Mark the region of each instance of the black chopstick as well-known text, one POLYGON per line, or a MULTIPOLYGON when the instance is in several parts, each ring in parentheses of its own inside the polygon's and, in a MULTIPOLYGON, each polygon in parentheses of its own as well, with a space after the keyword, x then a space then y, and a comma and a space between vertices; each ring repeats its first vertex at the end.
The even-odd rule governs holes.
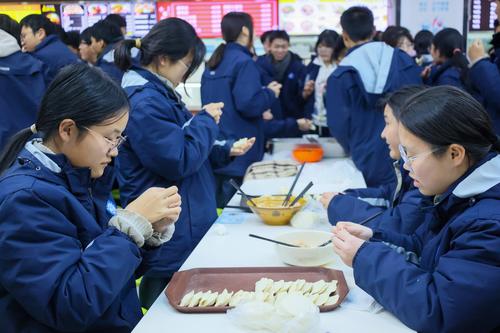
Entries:
POLYGON ((304 162, 298 172, 287 195, 286 196, 282 204, 282 206, 286 206, 288 204, 292 194, 294 188, 297 182, 304 167, 306 163, 304 162))
POLYGON ((291 207, 292 206, 302 198, 309 189, 313 186, 313 182, 311 181, 304 189, 293 201, 289 206, 291 207))
POLYGON ((249 236, 255 238, 271 242, 281 245, 287 246, 290 247, 300 247, 300 246, 287 243, 282 242, 275 240, 267 238, 253 234, 249 234, 249 236))
POLYGON ((230 179, 229 182, 237 191, 241 192, 241 193, 245 199, 246 200, 251 202, 253 206, 257 206, 253 200, 244 193, 236 182, 232 179, 230 179))

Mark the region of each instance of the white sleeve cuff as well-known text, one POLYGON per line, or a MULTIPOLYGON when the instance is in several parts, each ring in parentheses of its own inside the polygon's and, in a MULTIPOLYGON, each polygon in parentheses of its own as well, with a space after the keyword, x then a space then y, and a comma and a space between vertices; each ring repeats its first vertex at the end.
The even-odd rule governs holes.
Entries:
POLYGON ((146 244, 153 247, 157 247, 169 241, 172 237, 174 233, 175 229, 175 224, 171 223, 173 224, 168 225, 166 230, 162 233, 157 232, 153 232, 152 236, 146 240, 146 244))

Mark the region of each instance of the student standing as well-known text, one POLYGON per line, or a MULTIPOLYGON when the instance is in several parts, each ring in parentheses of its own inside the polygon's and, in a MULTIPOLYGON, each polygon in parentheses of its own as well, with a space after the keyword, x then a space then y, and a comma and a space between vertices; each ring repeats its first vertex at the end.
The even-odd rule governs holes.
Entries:
POLYGON ((186 108, 175 88, 189 77, 199 66, 204 59, 205 47, 192 26, 180 19, 168 18, 157 23, 146 36, 140 40, 126 40, 115 50, 115 60, 122 70, 128 70, 124 76, 122 85, 128 96, 131 106, 131 117, 125 133, 129 136, 116 162, 122 204, 126 205, 151 186, 160 187, 177 186, 182 197, 182 210, 176 230, 170 242, 162 247, 158 265, 145 276, 141 282, 140 295, 143 306, 149 308, 165 287, 171 277, 181 266, 217 218, 213 167, 221 167, 230 162, 233 156, 244 154, 252 145, 253 140, 240 149, 233 149, 233 141, 218 141, 219 129, 218 124, 221 118, 223 103, 206 104, 203 110, 194 117, 186 108), (131 48, 137 47, 141 53, 141 66, 132 65, 131 48))
POLYGON ((225 42, 217 48, 207 63, 201 82, 201 93, 202 103, 224 102, 224 116, 220 119, 220 140, 235 140, 245 137, 249 138, 256 137, 256 143, 248 153, 235 159, 226 166, 215 170, 217 183, 217 201, 218 207, 224 207, 236 191, 227 181, 232 178, 241 183, 246 170, 250 164, 262 160, 265 142, 263 113, 269 110, 280 94, 280 85, 276 82, 270 82, 267 87, 262 85, 262 79, 258 68, 253 59, 250 50, 253 44, 253 24, 251 16, 245 13, 237 12, 231 12, 224 16, 221 23, 221 30, 225 42))
POLYGON ((402 157, 414 183, 421 193, 434 198, 434 203, 430 208, 434 211, 411 236, 385 230, 373 229, 351 223, 338 223, 334 230, 333 248, 347 265, 352 266, 356 284, 372 296, 380 304, 410 328, 419 332, 495 332, 500 328, 498 296, 500 292, 500 222, 500 143, 493 131, 489 117, 480 104, 471 96, 456 87, 444 86, 426 89, 409 100, 401 114, 399 132, 402 157))
POLYGON ((327 109, 327 120, 331 135, 337 139, 346 152, 350 154, 356 167, 362 172, 368 187, 374 187, 394 182, 394 174, 392 164, 386 145, 379 135, 384 126, 383 117, 379 103, 380 98, 386 93, 397 90, 406 85, 421 84, 420 74, 421 70, 415 63, 413 59, 400 49, 395 49, 382 42, 370 42, 374 31, 372 12, 367 7, 351 7, 342 14, 341 23, 343 30, 342 37, 346 46, 350 50, 327 81, 326 105, 327 109))
POLYGON ((150 188, 123 209, 117 209, 110 195, 114 169, 108 165, 118 152, 117 148, 125 140, 121 135, 129 118, 127 98, 122 89, 99 71, 84 64, 76 64, 62 69, 52 82, 43 98, 36 122, 16 134, 0 159, 0 312, 0 324, 4 332, 130 332, 142 317, 134 280, 155 265, 159 246, 171 238, 180 210, 180 198, 176 188, 150 188))
MULTIPOLYGON (((26 53, 22 53, 19 45, 15 37, 2 29, 8 29, 8 26, 0 25, 0 62, 0 99, 0 151, 3 150, 11 136, 20 130, 32 124, 35 120, 39 104, 46 87, 44 73, 44 65, 37 59, 26 53)), ((17 23, 13 19, 9 26, 15 27, 17 23)), ((16 29, 11 29, 12 33, 16 33, 16 29)))
POLYGON ((48 70, 46 80, 49 84, 60 69, 67 65, 78 62, 77 56, 69 50, 67 46, 61 41, 57 35, 53 24, 44 15, 38 14, 33 14, 25 17, 20 21, 21 27, 21 43, 23 52, 28 52, 46 65, 48 70))

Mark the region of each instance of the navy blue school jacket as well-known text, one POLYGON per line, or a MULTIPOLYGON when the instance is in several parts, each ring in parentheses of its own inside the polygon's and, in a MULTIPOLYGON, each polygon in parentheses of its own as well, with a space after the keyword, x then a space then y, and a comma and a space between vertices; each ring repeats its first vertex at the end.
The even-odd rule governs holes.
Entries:
POLYGON ((248 49, 236 43, 227 43, 222 60, 218 66, 213 70, 206 67, 201 79, 201 97, 203 106, 209 103, 224 102, 223 114, 219 125, 220 129, 219 140, 235 140, 245 137, 256 137, 256 143, 245 155, 237 157, 227 166, 216 169, 214 173, 234 177, 243 177, 248 166, 253 163, 262 160, 265 142, 263 113, 271 107, 276 98, 273 91, 262 85, 261 75, 248 49))
POLYGON ((76 55, 70 51, 68 47, 55 35, 48 35, 41 43, 37 45, 35 49, 31 54, 45 64, 48 69, 46 81, 48 85, 54 78, 60 69, 67 65, 73 64, 79 61, 76 55))
POLYGON ((101 54, 98 58, 95 66, 100 68, 103 71, 116 82, 121 85, 122 78, 125 73, 115 65, 114 60, 114 50, 117 43, 113 43, 108 45, 107 45, 101 54))
POLYGON ((450 85, 465 90, 464 84, 462 82, 460 78, 460 71, 457 67, 453 66, 448 62, 437 66, 433 65, 431 68, 431 73, 428 79, 425 80, 425 84, 432 86, 450 85))
POLYGON ((409 173, 403 167, 403 161, 395 161, 394 166, 397 181, 393 184, 388 184, 375 188, 351 189, 344 191, 344 195, 338 195, 333 198, 328 207, 328 217, 331 224, 334 225, 340 221, 350 221, 356 223, 364 220, 381 213, 380 215, 364 224, 371 228, 378 228, 397 232, 405 234, 412 234, 422 223, 425 213, 421 206, 428 204, 429 198, 423 196, 413 185, 413 180, 409 177, 409 173))
POLYGON ((215 181, 211 162, 217 167, 230 161, 229 153, 232 142, 221 143, 216 141, 219 131, 218 126, 210 115, 204 111, 193 117, 188 111, 174 90, 168 87, 156 76, 147 70, 133 66, 124 76, 122 85, 128 95, 131 108, 129 121, 125 133, 128 139, 121 148, 115 163, 119 182, 122 205, 125 206, 150 187, 162 187, 177 186, 182 199, 182 210, 172 239, 161 247, 161 263, 147 274, 160 277, 168 276, 177 271, 216 219, 215 181))
POLYGON ((0 312, 0 323, 3 332, 35 332, 39 333, 68 332, 130 332, 140 319, 142 315, 134 280, 155 263, 158 250, 141 250, 125 233, 107 225, 116 207, 110 199, 110 192, 113 178, 111 166, 107 168, 104 175, 95 181, 91 179, 89 169, 75 169, 63 155, 43 155, 47 162, 43 162, 25 148, 20 154, 14 164, 0 179, 0 312), (59 173, 52 165, 60 169, 59 173))
POLYGON ((388 231, 374 230, 374 236, 369 242, 365 242, 355 255, 353 264, 355 283, 375 298, 385 309, 391 312, 407 326, 419 332, 475 332, 479 333, 497 331, 500 327, 500 304, 498 300, 500 293, 500 183, 500 156, 491 152, 487 157, 474 166, 442 195, 435 197, 432 218, 428 219, 413 235, 404 235, 388 231))
POLYGON ((27 128, 35 122, 39 104, 45 91, 45 87, 44 66, 40 61, 29 54, 23 53, 20 51, 17 51, 5 57, 0 57, 0 149, 1 152, 10 137, 22 129, 27 128))
MULTIPOLYGON (((320 66, 314 63, 315 56, 314 58, 313 56, 310 63, 306 66, 306 70, 303 84, 304 84, 309 80, 313 80, 315 81, 319 73, 320 67, 320 66)), ((307 118, 312 118, 312 115, 314 112, 315 97, 314 92, 305 100, 304 109, 304 114, 305 112, 307 118)))
POLYGON ((495 127, 495 131, 497 135, 500 135, 500 72, 495 64, 490 62, 488 59, 483 59, 473 65, 469 72, 469 78, 474 89, 478 91, 482 98, 483 104, 490 116, 495 127))
POLYGON ((326 104, 327 112, 327 121, 331 135, 336 138, 346 152, 351 154, 354 164, 362 173, 368 187, 376 187, 381 185, 395 182, 392 163, 386 143, 380 136, 384 126, 382 107, 379 103, 380 98, 385 94, 399 89, 407 85, 422 84, 420 74, 421 70, 405 52, 391 47, 381 42, 370 42, 352 48, 329 78, 327 82, 326 104))

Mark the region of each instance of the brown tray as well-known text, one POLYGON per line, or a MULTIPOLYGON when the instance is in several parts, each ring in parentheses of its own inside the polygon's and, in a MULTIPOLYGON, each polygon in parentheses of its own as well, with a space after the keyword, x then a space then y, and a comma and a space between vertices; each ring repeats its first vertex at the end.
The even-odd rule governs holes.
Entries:
POLYGON ((340 295, 337 303, 333 305, 319 307, 321 312, 331 311, 340 305, 348 293, 348 287, 343 272, 341 271, 318 267, 233 267, 231 268, 199 268, 176 272, 165 291, 165 294, 171 304, 177 311, 185 313, 223 313, 230 309, 230 306, 218 307, 180 307, 179 304, 183 296, 187 293, 193 290, 197 292, 201 291, 205 292, 209 290, 216 292, 221 292, 225 289, 236 292, 238 290, 253 291, 258 280, 264 277, 269 278, 275 281, 281 280, 290 281, 294 281, 298 279, 303 279, 309 282, 338 280, 338 284, 336 294, 340 295))

